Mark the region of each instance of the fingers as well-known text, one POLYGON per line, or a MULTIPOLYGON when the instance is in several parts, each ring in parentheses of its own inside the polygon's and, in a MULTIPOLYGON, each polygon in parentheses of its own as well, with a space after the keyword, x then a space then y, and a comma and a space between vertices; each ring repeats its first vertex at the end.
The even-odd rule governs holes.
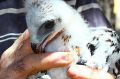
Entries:
POLYGON ((71 66, 69 70, 68 71, 68 76, 69 76, 73 79, 114 79, 113 76, 104 71, 100 70, 92 69, 88 67, 80 65, 74 65, 76 66, 71 66))
POLYGON ((29 75, 39 71, 49 69, 49 68, 62 67, 67 65, 71 63, 72 61, 72 56, 68 53, 70 52, 56 52, 58 53, 53 53, 49 54, 51 53, 39 54, 32 54, 26 57, 25 57, 21 60, 12 66, 11 66, 15 72, 15 73, 19 72, 17 73, 23 72, 19 75, 21 76, 21 74, 24 75, 29 74, 29 75))

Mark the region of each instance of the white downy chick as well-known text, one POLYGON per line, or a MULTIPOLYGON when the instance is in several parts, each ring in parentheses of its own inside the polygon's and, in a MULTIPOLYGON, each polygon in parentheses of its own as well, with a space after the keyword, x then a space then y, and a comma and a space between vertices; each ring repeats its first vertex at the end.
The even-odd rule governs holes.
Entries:
MULTIPOLYGON (((72 62, 75 64, 81 64, 95 68, 102 69, 106 71, 111 70, 108 72, 111 72, 115 74, 116 75, 118 75, 118 69, 115 64, 119 59, 120 58, 119 54, 120 56, 119 50, 120 52, 119 45, 119 38, 117 34, 111 29, 102 27, 94 28, 90 28, 89 26, 79 13, 74 9, 68 5, 62 0, 26 0, 25 7, 26 5, 26 19, 28 28, 30 32, 31 37, 30 35, 31 42, 34 46, 35 44, 35 50, 45 52, 60 52, 69 51, 72 53, 74 61, 72 62)), ((47 78, 49 75, 49 78, 54 79, 71 79, 66 75, 66 71, 68 67, 63 67, 65 68, 54 68, 46 71, 46 74, 42 75, 40 75, 44 73, 41 73, 38 75, 40 79, 47 79, 42 77, 43 76, 47 75, 47 78)), ((37 77, 35 78, 28 78, 31 79, 37 79, 37 77)))

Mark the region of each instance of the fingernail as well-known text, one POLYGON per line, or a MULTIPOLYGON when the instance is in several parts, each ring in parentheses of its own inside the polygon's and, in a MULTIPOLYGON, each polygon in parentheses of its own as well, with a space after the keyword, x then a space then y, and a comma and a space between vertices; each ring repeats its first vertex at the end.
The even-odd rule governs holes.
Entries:
POLYGON ((28 39, 30 35, 29 34, 28 28, 27 31, 26 29, 22 35, 24 39, 24 40, 28 39))
POLYGON ((61 55, 61 59, 66 60, 73 60, 72 53, 68 52, 63 52, 65 53, 62 57, 61 55))
POLYGON ((52 63, 58 66, 58 67, 67 66, 72 63, 73 59, 73 58, 70 52, 55 52, 57 53, 50 54, 52 58, 51 57, 52 61, 49 62, 54 62, 52 63))
POLYGON ((29 33, 28 29, 27 29, 23 32, 27 35, 29 34, 29 33))
POLYGON ((72 63, 73 59, 72 54, 69 52, 64 52, 64 54, 57 59, 61 61, 61 64, 66 65, 70 65, 68 64, 72 63))

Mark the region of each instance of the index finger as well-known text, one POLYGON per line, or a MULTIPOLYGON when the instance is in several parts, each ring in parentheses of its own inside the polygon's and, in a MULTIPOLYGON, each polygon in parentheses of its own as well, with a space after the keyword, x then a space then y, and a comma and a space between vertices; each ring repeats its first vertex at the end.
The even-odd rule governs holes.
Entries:
POLYGON ((26 76, 30 75, 39 71, 46 70, 52 68, 61 67, 69 65, 72 61, 72 56, 68 53, 70 52, 55 52, 57 53, 52 53, 38 54, 32 54, 23 58, 23 59, 15 63, 8 68, 12 70, 10 71, 14 71, 12 72, 15 73, 19 74, 19 76, 23 76, 26 75, 26 76))

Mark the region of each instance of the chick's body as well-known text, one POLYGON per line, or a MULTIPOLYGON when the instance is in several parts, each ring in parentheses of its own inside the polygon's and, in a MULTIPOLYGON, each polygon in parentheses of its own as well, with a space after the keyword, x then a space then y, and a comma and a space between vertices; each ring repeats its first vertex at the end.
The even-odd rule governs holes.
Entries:
MULTIPOLYGON (((41 49, 44 49, 45 52, 61 52, 68 51, 72 52, 73 59, 74 59, 72 64, 81 64, 92 67, 93 68, 103 69, 107 71, 110 70, 110 72, 113 72, 116 68, 115 64, 119 59, 119 43, 118 39, 119 39, 118 35, 113 30, 106 28, 103 27, 91 28, 89 26, 86 22, 78 12, 68 5, 62 0, 26 0, 26 19, 29 31, 30 31, 31 39, 31 43, 33 43, 37 45, 37 50, 41 51, 41 49), (50 39, 52 40, 47 40, 50 39)), ((50 78, 53 79, 68 79, 70 78, 66 75, 66 71, 68 67, 63 67, 65 68, 54 68, 46 71, 46 75, 42 73, 40 73, 33 78, 32 77, 29 79, 37 79, 37 76, 41 77, 39 78, 42 79, 50 78), (47 78, 46 76, 47 74, 47 78)), ((117 74, 118 73, 117 69, 113 74, 117 74)))

